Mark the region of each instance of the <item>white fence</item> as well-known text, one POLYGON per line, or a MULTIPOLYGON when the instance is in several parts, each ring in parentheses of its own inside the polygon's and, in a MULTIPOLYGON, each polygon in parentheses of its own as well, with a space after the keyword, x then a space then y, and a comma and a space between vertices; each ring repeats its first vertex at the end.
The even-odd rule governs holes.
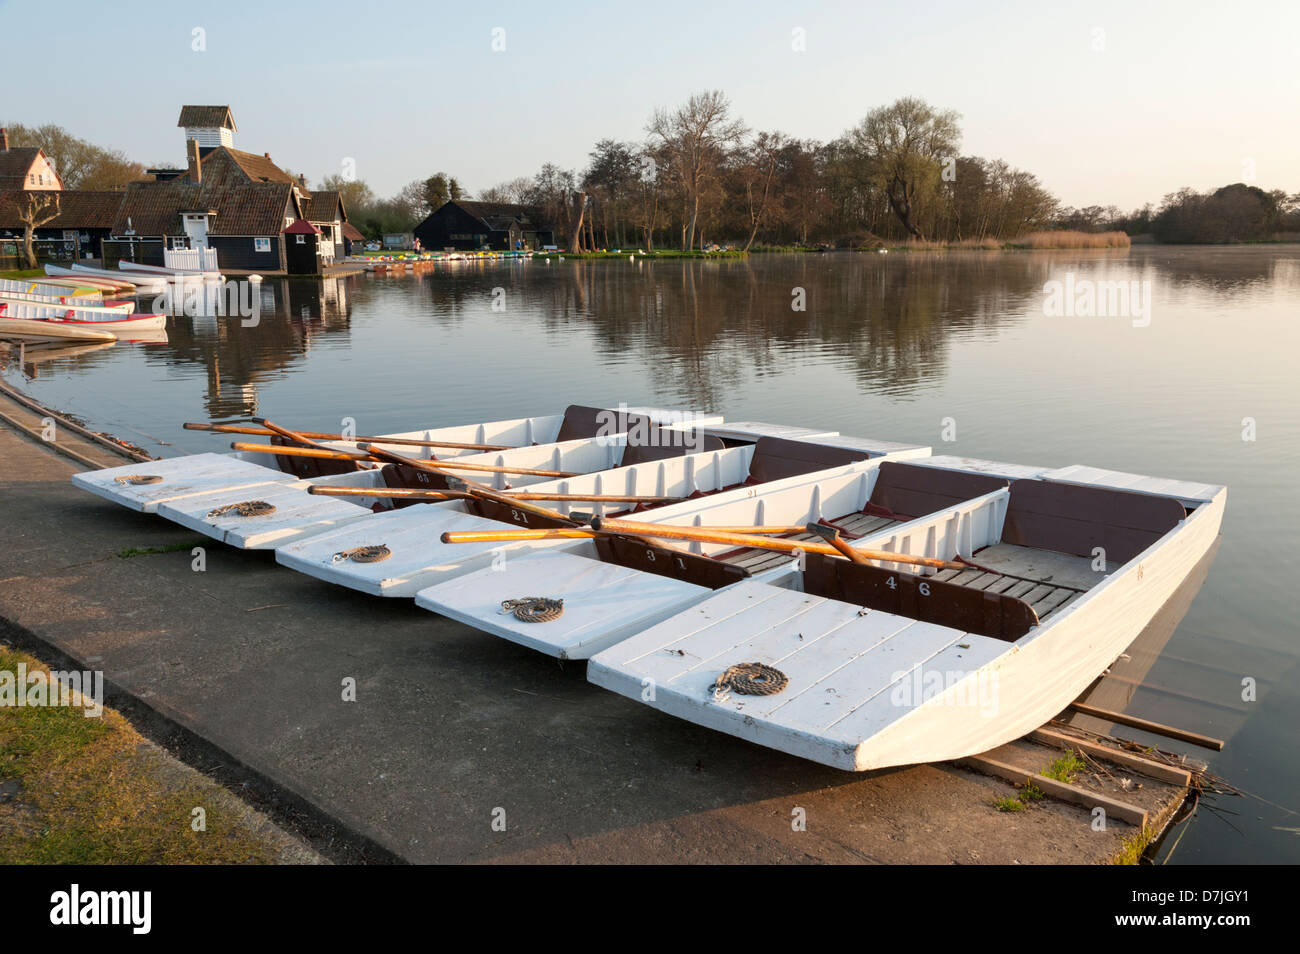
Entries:
POLYGON ((164 256, 165 266, 169 268, 203 271, 218 271, 217 254, 216 249, 164 249, 164 256))

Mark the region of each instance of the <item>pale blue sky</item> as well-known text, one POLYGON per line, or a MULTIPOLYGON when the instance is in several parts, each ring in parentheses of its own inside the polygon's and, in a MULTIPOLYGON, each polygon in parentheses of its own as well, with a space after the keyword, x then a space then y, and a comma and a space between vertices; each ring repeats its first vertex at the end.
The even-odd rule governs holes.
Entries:
POLYGON ((1000 158, 1036 173, 1066 204, 1137 206, 1185 185, 1202 189, 1244 179, 1253 160, 1254 185, 1300 192, 1300 2, 1213 2, 803 3, 779 2, 678 3, 299 3, 67 2, 54 7, 0 0, 0 38, 37 36, 40 43, 6 42, 0 121, 58 125, 145 162, 181 161, 182 137, 174 125, 181 103, 230 104, 239 127, 235 144, 317 179, 355 158, 357 174, 383 195, 443 168, 473 191, 536 170, 546 160, 578 169, 599 137, 639 140, 655 105, 672 106, 699 89, 721 87, 749 126, 823 140, 835 137, 876 106, 910 94, 962 113, 965 153, 1000 158), (792 50, 793 29, 806 30, 806 53, 792 50), (191 50, 196 26, 206 31, 206 52, 191 50), (491 49, 495 27, 505 29, 505 52, 491 49))

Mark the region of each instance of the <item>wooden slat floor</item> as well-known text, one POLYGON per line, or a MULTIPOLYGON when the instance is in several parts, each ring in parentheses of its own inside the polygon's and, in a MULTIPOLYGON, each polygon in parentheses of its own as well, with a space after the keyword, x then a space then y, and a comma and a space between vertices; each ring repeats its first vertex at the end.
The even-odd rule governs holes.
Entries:
MULTIPOLYGON (((717 559, 730 564, 741 566, 755 574, 789 563, 792 557, 789 553, 755 548, 744 548, 719 555, 717 559)), ((844 517, 832 519, 831 523, 856 538, 873 534, 901 521, 856 512, 844 517)), ((815 542, 819 540, 817 536, 806 533, 787 535, 782 538, 802 542, 815 542)))
POLYGON ((1018 598, 1029 604, 1041 621, 1067 606, 1102 579, 1101 574, 1093 572, 1089 559, 999 543, 975 554, 973 562, 986 566, 992 573, 976 569, 962 570, 943 570, 931 577, 936 580, 1018 598))

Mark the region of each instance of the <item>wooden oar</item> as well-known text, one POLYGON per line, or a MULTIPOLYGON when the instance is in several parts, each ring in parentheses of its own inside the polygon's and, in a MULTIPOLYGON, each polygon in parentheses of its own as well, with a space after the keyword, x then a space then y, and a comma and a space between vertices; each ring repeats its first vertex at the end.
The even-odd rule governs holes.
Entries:
MULTIPOLYGON (((573 525, 579 525, 580 521, 558 511, 525 501, 517 500, 488 486, 464 477, 457 477, 468 491, 481 498, 503 504, 515 510, 573 525)), ((437 473, 441 472, 438 468, 431 466, 429 462, 418 458, 411 458, 367 443, 362 448, 371 453, 379 459, 394 463, 403 464, 437 473)))
MULTIPOLYGON (((704 527, 669 526, 599 517, 594 517, 590 523, 593 530, 625 535, 726 544, 735 546, 791 552, 798 551, 822 553, 828 555, 844 555, 832 545, 768 537, 752 533, 738 533, 704 527)), ((967 569, 962 564, 937 559, 890 552, 858 549, 857 553, 866 560, 949 569, 967 569)))
MULTIPOLYGON (((230 445, 233 450, 241 451, 334 460, 373 461, 388 461, 374 445, 363 445, 364 451, 354 452, 308 447, 298 447, 235 442, 230 445)), ((435 460, 400 458, 402 462, 436 473, 444 473, 448 471, 464 471, 561 478, 578 476, 578 473, 478 464, 456 464, 453 459, 435 460)))
MULTIPOLYGON (((359 496, 381 498, 424 498, 457 499, 475 496, 468 491, 436 491, 420 489, 393 489, 315 485, 307 489, 309 494, 332 496, 359 496)), ((511 491, 508 496, 513 500, 650 504, 662 504, 680 502, 686 498, 667 496, 606 495, 582 494, 535 493, 511 491)))
MULTIPOLYGON (((489 531, 448 531, 443 536, 443 542, 452 543, 489 542, 518 540, 547 539, 541 535, 550 531, 544 530, 525 530, 504 529, 489 531)), ((711 531, 734 532, 741 529, 760 536, 803 532, 804 527, 750 527, 742 528, 714 527, 706 528, 711 531)), ((580 531, 580 535, 591 537, 614 535, 618 531, 608 530, 598 530, 588 527, 580 531)), ((662 539, 678 539, 674 535, 670 534, 658 535, 662 539)), ((565 531, 567 537, 572 535, 570 531, 565 531)), ((648 533, 644 536, 653 536, 657 535, 648 533)))
MULTIPOLYGON (((513 445, 503 445, 432 441, 403 438, 378 436, 362 436, 348 437, 338 433, 298 431, 302 437, 320 440, 327 440, 357 444, 368 442, 410 446, 482 451, 487 452, 513 449, 513 445)), ((269 436, 277 433, 269 428, 252 426, 197 423, 190 422, 183 424, 184 429, 255 436, 269 436)))
POLYGON ((869 562, 856 550, 840 537, 839 532, 836 528, 815 522, 811 522, 806 525, 806 532, 813 534, 821 538, 854 563, 865 564, 869 562))

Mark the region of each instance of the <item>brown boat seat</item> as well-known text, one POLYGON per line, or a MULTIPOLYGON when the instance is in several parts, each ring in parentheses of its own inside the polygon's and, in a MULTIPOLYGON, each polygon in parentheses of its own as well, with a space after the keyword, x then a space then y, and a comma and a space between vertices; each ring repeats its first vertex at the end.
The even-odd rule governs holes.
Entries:
POLYGON ((1186 510, 1177 499, 1101 487, 1079 486, 1034 479, 1022 479, 1011 482, 1009 503, 1002 534, 1002 543, 1047 550, 1091 558, 1095 547, 1104 548, 1107 564, 1123 564, 1151 545, 1186 517, 1186 510))
POLYGON ((615 411, 610 409, 571 405, 565 411, 555 442, 584 439, 623 433, 635 426, 646 430, 654 425, 651 419, 643 415, 615 411))
MULTIPOLYGON (((339 475, 355 472, 360 468, 353 461, 332 460, 286 455, 276 455, 275 459, 282 472, 291 474, 300 479, 339 475)), ((310 445, 288 439, 278 435, 272 435, 270 441, 273 445, 291 447, 309 447, 310 445)))
POLYGON ((1038 624, 1038 616, 1030 605, 1018 598, 908 573, 901 573, 866 564, 856 564, 842 558, 809 552, 806 556, 804 590, 809 594, 845 602, 923 622, 931 623, 992 638, 1014 641, 1038 624))
POLYGON ((758 439, 750 467, 750 483, 760 483, 792 477, 868 459, 870 455, 865 451, 822 445, 810 442, 763 436, 758 439))
POLYGON ((689 453, 716 451, 725 449, 725 445, 720 438, 702 434, 686 435, 655 427, 651 429, 648 441, 633 442, 631 435, 619 465, 626 466, 684 456, 689 453), (690 441, 690 446, 684 445, 686 440, 690 441))
POLYGON ((937 512, 1009 486, 1010 481, 1003 478, 889 461, 880 463, 878 476, 865 512, 898 520, 911 520, 937 512))
POLYGON ((658 575, 671 577, 713 589, 718 589, 747 578, 751 575, 748 570, 701 555, 663 546, 648 544, 642 540, 615 536, 600 536, 593 541, 600 556, 604 561, 658 575))

